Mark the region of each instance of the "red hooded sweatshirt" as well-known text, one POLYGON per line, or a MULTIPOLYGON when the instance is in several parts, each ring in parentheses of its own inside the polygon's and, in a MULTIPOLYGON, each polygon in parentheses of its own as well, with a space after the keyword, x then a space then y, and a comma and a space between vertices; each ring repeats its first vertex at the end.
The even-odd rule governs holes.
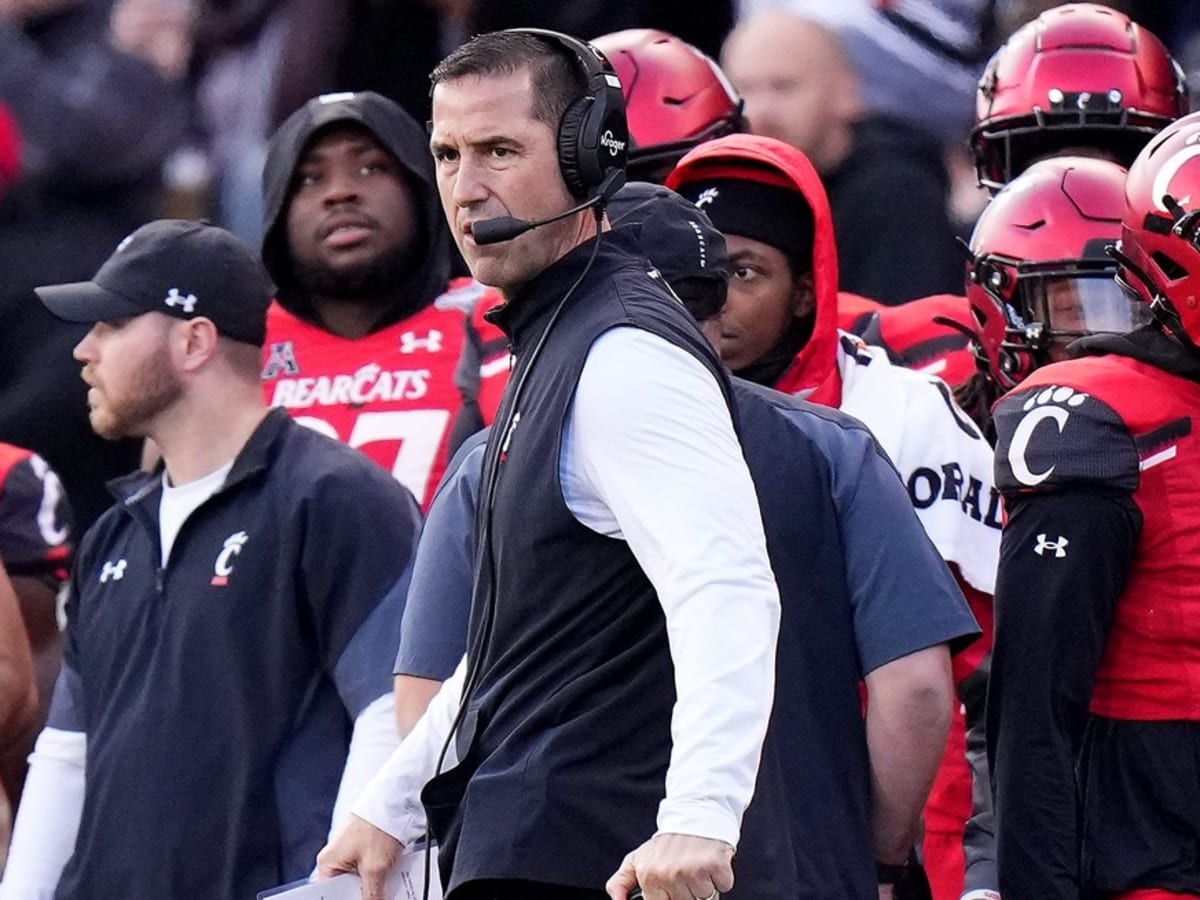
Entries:
POLYGON ((815 320, 811 336, 784 373, 772 386, 785 393, 802 395, 814 402, 836 407, 841 402, 841 383, 837 365, 838 323, 838 264, 832 217, 826 192, 814 167, 803 153, 772 139, 754 135, 736 134, 702 144, 684 156, 667 178, 666 186, 675 190, 687 183, 715 178, 729 177, 753 180, 795 190, 803 196, 813 213, 815 230, 813 248, 813 276, 815 299, 815 320))

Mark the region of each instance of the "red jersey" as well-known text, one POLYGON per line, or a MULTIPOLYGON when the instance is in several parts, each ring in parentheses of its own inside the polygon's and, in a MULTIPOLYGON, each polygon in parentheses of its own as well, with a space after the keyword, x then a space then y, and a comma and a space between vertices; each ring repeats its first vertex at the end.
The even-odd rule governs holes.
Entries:
POLYGON ((285 407, 297 421, 363 451, 408 488, 426 510, 454 449, 450 445, 451 430, 464 405, 455 370, 464 349, 466 314, 484 289, 469 280, 459 279, 430 306, 405 319, 358 339, 344 338, 297 317, 276 303, 269 309, 262 378, 268 404, 285 407))
MULTIPOLYGON (((1200 411, 1200 384, 1142 361, 1115 353, 1081 358, 1040 368, 997 405, 997 479, 1006 495, 1046 493, 1079 486, 1130 493, 1143 518, 1132 566, 1109 625, 1101 662, 1095 676, 1089 711, 1108 719, 1147 721, 1200 720, 1200 538, 1195 518, 1200 496, 1200 438, 1193 424, 1200 411)), ((1040 559, 1067 558, 1068 537, 1049 533, 1032 549, 1040 559)))

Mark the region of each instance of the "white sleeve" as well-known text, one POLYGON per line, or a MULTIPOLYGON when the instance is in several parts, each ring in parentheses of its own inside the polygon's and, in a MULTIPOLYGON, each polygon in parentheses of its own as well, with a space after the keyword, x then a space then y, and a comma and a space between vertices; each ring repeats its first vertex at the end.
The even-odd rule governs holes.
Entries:
POLYGON ((334 834, 350 811, 350 806, 398 747, 400 740, 396 722, 393 692, 389 691, 368 705, 356 719, 344 769, 331 818, 330 837, 334 834))
POLYGON ((582 523, 612 537, 624 537, 655 589, 664 612, 675 675, 677 698, 671 720, 672 750, 657 830, 720 839, 736 847, 743 813, 752 796, 774 690, 774 663, 779 617, 779 595, 768 560, 757 497, 734 428, 726 400, 714 375, 689 353, 646 331, 619 327, 602 335, 590 348, 568 418, 562 461, 564 492, 569 507, 582 523))
MULTIPOLYGON (((440 754, 459 710, 466 674, 466 661, 464 657, 449 680, 445 682, 411 732, 385 762, 354 803, 351 812, 391 835, 408 846, 423 837, 426 826, 424 810, 420 800, 420 790, 434 776, 440 754)), ((445 771, 457 763, 455 746, 452 741, 440 770, 445 771)))
POLYGON ((84 803, 85 785, 86 733, 46 727, 39 735, 32 754, 0 891, 0 900, 52 900, 63 870, 74 852, 84 803))

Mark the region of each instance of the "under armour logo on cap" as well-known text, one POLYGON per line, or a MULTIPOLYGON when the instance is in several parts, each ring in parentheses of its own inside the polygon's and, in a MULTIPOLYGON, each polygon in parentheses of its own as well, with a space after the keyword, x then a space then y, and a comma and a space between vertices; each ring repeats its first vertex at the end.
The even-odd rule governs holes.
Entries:
POLYGON ((122 320, 153 312, 180 319, 207 318, 222 336, 261 347, 265 339, 267 311, 275 291, 254 250, 229 232, 202 221, 159 220, 141 227, 124 239, 91 281, 35 288, 37 295, 53 314, 68 321, 88 323, 122 320), (198 297, 205 297, 204 309, 200 310, 198 297), (176 286, 182 283, 190 288, 185 291, 176 286))
POLYGON ((171 288, 168 293, 164 301, 167 306, 172 307, 181 306, 184 312, 189 314, 195 311, 198 299, 193 293, 182 297, 178 288, 171 288))

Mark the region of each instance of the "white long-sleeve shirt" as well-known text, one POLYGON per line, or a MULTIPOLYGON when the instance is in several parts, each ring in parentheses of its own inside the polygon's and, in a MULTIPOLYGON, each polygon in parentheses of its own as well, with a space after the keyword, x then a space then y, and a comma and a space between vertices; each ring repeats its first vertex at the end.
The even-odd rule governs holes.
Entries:
MULTIPOLYGON (((671 716, 672 750, 657 821, 658 830, 717 839, 736 846, 742 815, 752 795, 774 687, 774 657, 778 623, 778 593, 768 561, 757 500, 724 397, 711 373, 689 353, 650 333, 629 327, 607 331, 590 347, 567 419, 559 464, 566 505, 581 523, 606 536, 625 540, 654 587, 664 611, 675 674, 677 699, 671 716)), ((431 776, 461 700, 463 666, 435 697, 427 713, 354 806, 353 813, 409 844, 425 831, 419 791, 431 776)))

